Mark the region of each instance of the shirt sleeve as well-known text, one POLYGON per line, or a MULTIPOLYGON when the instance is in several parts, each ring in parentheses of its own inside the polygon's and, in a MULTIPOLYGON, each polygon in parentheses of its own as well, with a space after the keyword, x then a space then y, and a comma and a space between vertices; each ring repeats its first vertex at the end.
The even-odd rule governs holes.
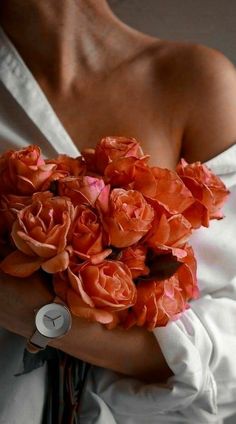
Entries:
POLYGON ((167 327, 154 329, 154 333, 168 363, 174 374, 168 381, 169 388, 166 392, 165 404, 161 403, 167 411, 180 411, 184 417, 195 418, 197 422, 210 423, 214 421, 216 415, 221 418, 231 415, 236 411, 236 314, 236 230, 236 144, 224 152, 207 162, 206 165, 214 172, 221 177, 230 191, 229 199, 224 208, 225 219, 217 221, 212 221, 209 228, 202 228, 195 233, 190 241, 196 254, 198 265, 198 278, 201 294, 199 299, 191 302, 191 307, 178 321, 169 323, 167 327))

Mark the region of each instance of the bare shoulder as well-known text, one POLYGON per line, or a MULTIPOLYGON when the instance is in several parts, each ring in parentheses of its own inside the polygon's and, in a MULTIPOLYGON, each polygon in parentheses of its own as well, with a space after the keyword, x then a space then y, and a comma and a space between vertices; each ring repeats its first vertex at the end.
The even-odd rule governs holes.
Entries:
POLYGON ((159 49, 159 64, 157 68, 165 92, 170 102, 174 99, 176 109, 179 111, 179 118, 183 127, 183 131, 181 153, 187 160, 192 161, 198 160, 205 161, 215 156, 229 147, 236 142, 236 72, 235 67, 228 58, 218 51, 204 46, 184 43, 175 43, 168 42, 163 44, 159 49))

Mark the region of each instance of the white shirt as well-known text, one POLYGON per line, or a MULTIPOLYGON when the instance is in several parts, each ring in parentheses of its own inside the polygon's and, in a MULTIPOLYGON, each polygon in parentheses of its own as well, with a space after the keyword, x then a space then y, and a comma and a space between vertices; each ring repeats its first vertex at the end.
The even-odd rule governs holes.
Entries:
MULTIPOLYGON (((186 423, 193 424, 222 423, 222 418, 236 412, 236 223, 235 219, 236 201, 236 144, 206 163, 215 173, 221 177, 231 192, 229 200, 224 208, 225 218, 219 221, 212 221, 210 228, 198 230, 191 240, 198 262, 198 279, 201 291, 201 298, 191 303, 191 309, 185 312, 179 320, 169 323, 165 328, 157 328, 153 332, 174 375, 168 380, 167 385, 149 384, 94 366, 90 372, 83 400, 81 424, 143 424, 186 423)), ((38 144, 46 157, 52 157, 59 153, 77 156, 79 152, 60 122, 34 78, 4 33, 0 29, 0 126, 1 152, 9 148, 19 148, 32 144, 38 144)), ((20 366, 25 339, 0 329, 0 424, 40 424, 45 393, 46 381, 45 366, 21 377, 14 377, 20 366)))

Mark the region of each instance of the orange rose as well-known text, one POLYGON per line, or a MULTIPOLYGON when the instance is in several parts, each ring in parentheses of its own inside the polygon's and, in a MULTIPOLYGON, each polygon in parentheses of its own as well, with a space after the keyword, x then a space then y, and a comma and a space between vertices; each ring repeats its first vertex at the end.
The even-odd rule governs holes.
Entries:
POLYGON ((129 328, 134 325, 143 326, 151 331, 156 327, 166 326, 168 321, 177 319, 182 312, 188 307, 185 302, 182 295, 177 275, 173 275, 171 278, 160 281, 148 281, 139 283, 137 287, 137 300, 131 311, 126 319, 125 327, 129 328))
POLYGON ((105 186, 103 179, 96 178, 89 176, 84 176, 82 177, 69 177, 62 179, 58 180, 58 192, 60 196, 65 196, 69 197, 74 205, 85 204, 93 207, 100 193, 105 186))
POLYGON ((228 197, 229 191, 219 177, 212 173, 210 169, 205 165, 197 162, 189 164, 182 158, 177 167, 177 172, 186 186, 191 192, 193 196, 196 200, 195 204, 191 209, 191 211, 187 210, 185 215, 188 220, 194 222, 194 227, 198 229, 201 225, 208 226, 210 219, 220 219, 224 217, 220 210, 228 197), (196 215, 196 208, 199 208, 199 217, 198 222, 196 215))
POLYGON ((0 182, 1 180, 0 192, 22 195, 31 195, 35 192, 40 190, 43 185, 53 172, 56 166, 53 164, 45 164, 45 162, 41 156, 41 152, 38 146, 33 145, 21 150, 7 152, 1 157, 0 164, 0 182))
POLYGON ((182 291, 182 294, 185 300, 187 301, 191 299, 196 299, 199 295, 199 290, 197 282, 197 264, 192 247, 186 243, 185 250, 187 255, 179 260, 183 264, 177 269, 177 274, 179 281, 179 285, 182 291))
POLYGON ((128 247, 138 242, 148 231, 151 227, 154 216, 154 212, 151 206, 147 203, 142 194, 134 190, 115 189, 110 192, 109 187, 106 186, 99 196, 96 205, 99 210, 100 210, 102 223, 106 231, 109 235, 110 240, 110 244, 116 247, 128 247))
POLYGON ((42 201, 40 201, 40 194, 32 204, 19 211, 17 215, 17 220, 14 222, 12 230, 12 238, 18 250, 12 253, 5 258, 1 264, 1 269, 5 272, 13 276, 24 277, 28 276, 41 267, 47 272, 52 273, 62 271, 68 267, 69 259, 69 255, 66 249, 68 243, 67 236, 75 215, 74 207, 68 199, 57 197, 52 198, 49 192, 47 199, 44 192, 42 194, 42 201))
POLYGON ((192 231, 192 227, 188 220, 181 214, 173 215, 169 217, 165 214, 160 212, 159 214, 155 213, 155 218, 153 221, 151 229, 145 238, 145 243, 150 247, 157 253, 171 253, 178 258, 182 258, 186 255, 186 251, 182 248, 191 235, 192 231))
POLYGON ((77 177, 85 175, 86 171, 86 165, 84 159, 80 156, 76 158, 73 158, 64 154, 60 154, 57 158, 48 160, 45 161, 46 164, 52 164, 56 165, 55 169, 50 179, 51 181, 61 179, 59 178, 64 178, 68 176, 72 176, 77 177))
POLYGON ((147 267, 145 263, 147 251, 147 247, 140 245, 136 245, 132 246, 122 250, 119 256, 119 260, 125 264, 127 265, 131 272, 132 276, 133 280, 134 279, 140 276, 145 276, 149 274, 149 268, 147 267))
POLYGON ((79 256, 83 260, 89 260, 94 263, 102 262, 113 250, 104 248, 105 242, 105 235, 100 220, 95 211, 92 210, 86 206, 80 205, 77 210, 75 219, 71 231, 71 245, 74 254, 79 256))
POLYGON ((22 209, 26 206, 30 204, 32 199, 32 196, 19 196, 11 194, 8 194, 0 196, 0 209, 2 218, 1 222, 1 226, 3 226, 6 232, 10 234, 14 221, 16 220, 18 211, 22 209))
POLYGON ((164 169, 157 167, 152 167, 152 173, 155 179, 155 188, 153 185, 153 194, 144 193, 143 193, 146 197, 151 199, 155 203, 162 206, 171 214, 176 214, 181 213, 191 205, 194 203, 194 199, 190 191, 186 187, 178 176, 177 173, 168 169, 164 169))
POLYGON ((96 169, 103 175, 105 169, 108 164, 118 158, 123 157, 130 157, 130 156, 138 158, 142 157, 143 153, 139 143, 138 143, 136 139, 132 138, 122 137, 116 136, 106 137, 101 140, 97 145, 95 149, 95 154, 94 158, 95 164, 96 169))
POLYGON ((39 195, 40 200, 46 199, 48 196, 52 197, 52 194, 48 192, 37 192, 30 196, 21 196, 12 194, 8 194, 0 196, 0 211, 1 215, 0 226, 3 228, 0 231, 1 234, 5 234, 5 242, 9 243, 12 240, 9 240, 10 235, 14 221, 17 219, 17 213, 22 209, 29 205, 38 198, 39 195))
POLYGON ((194 203, 194 199, 190 191, 189 191, 176 172, 166 169, 155 167, 151 168, 148 166, 146 157, 139 159, 131 157, 120 158, 111 163, 106 167, 104 175, 105 182, 110 184, 115 187, 119 186, 128 189, 132 189, 141 192, 150 203, 154 206, 162 206, 168 213, 172 214, 181 213, 194 203))
POLYGON ((128 189, 134 189, 139 191, 146 195, 150 195, 155 193, 153 186, 156 188, 155 178, 152 173, 151 168, 147 165, 148 159, 147 157, 143 157, 140 159, 133 157, 123 157, 115 160, 109 164, 106 168, 104 172, 104 176, 105 182, 110 184, 113 187, 120 187, 128 189))
POLYGON ((199 295, 199 291, 197 283, 196 270, 196 260, 194 256, 193 250, 190 245, 185 245, 186 254, 184 258, 180 260, 181 266, 177 269, 176 273, 169 278, 158 281, 142 281, 137 284, 137 301, 125 318, 124 327, 129 328, 133 326, 133 325, 144 326, 151 330, 159 326, 165 326, 169 320, 173 320, 178 318, 180 313, 184 312, 188 307, 187 301, 197 298, 199 295))
POLYGON ((104 324, 112 323, 114 319, 113 313, 126 309, 133 305, 136 300, 136 288, 132 280, 131 274, 129 270, 123 263, 116 261, 105 261, 97 265, 92 264, 87 262, 82 265, 73 267, 73 269, 68 269, 68 273, 69 283, 59 276, 55 277, 54 282, 54 289, 56 293, 61 294, 66 297, 67 303, 74 315, 104 324))

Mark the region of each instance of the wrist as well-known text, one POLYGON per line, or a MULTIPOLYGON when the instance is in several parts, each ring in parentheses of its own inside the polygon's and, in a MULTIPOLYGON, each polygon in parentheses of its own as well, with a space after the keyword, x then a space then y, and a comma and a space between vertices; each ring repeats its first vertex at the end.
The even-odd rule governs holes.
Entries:
POLYGON ((44 349, 51 341, 56 340, 63 337, 70 331, 71 325, 71 314, 68 308, 60 298, 56 297, 53 302, 46 304, 40 308, 36 311, 35 320, 35 328, 33 332, 29 338, 27 344, 27 350, 32 353, 36 353, 40 350, 44 349))

